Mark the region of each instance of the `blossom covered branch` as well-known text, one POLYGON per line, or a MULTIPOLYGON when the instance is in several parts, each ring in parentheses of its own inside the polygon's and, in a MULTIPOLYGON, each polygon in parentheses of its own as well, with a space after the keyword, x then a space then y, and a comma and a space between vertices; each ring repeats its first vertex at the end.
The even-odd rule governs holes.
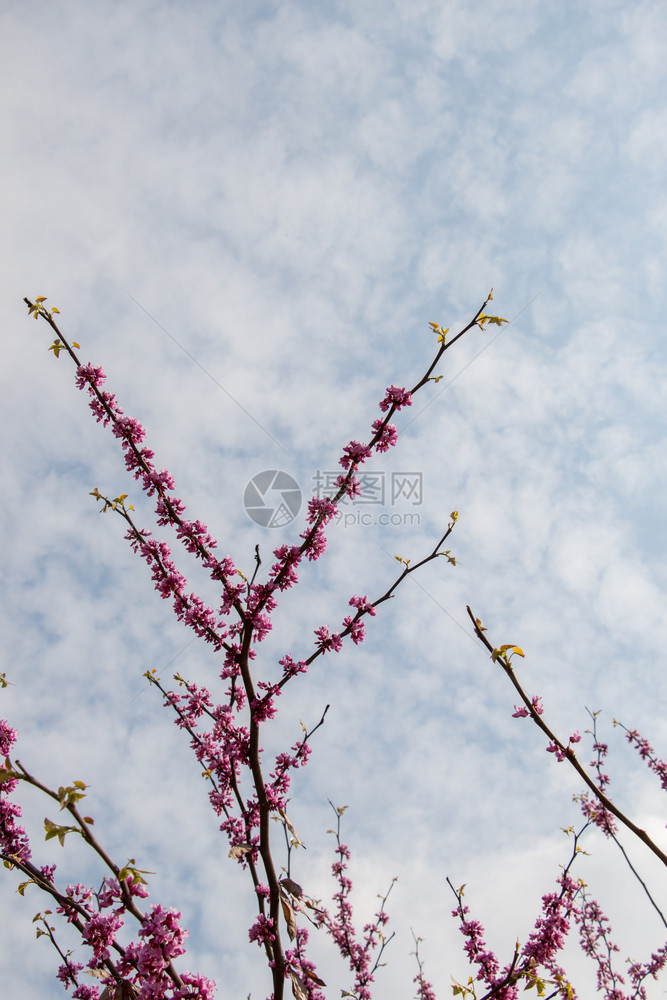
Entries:
MULTIPOLYGON (((261 561, 257 552, 255 573, 249 582, 228 556, 218 558, 216 541, 202 522, 189 517, 169 470, 157 468, 143 428, 136 419, 126 416, 112 393, 105 388, 106 377, 101 367, 80 361, 77 344, 66 341, 43 297, 26 301, 31 315, 48 323, 56 337, 49 350, 69 355, 76 367, 76 386, 87 393, 92 415, 120 441, 128 471, 153 501, 158 526, 172 529, 187 553, 200 561, 221 589, 221 604, 216 610, 206 605, 196 593, 189 591, 186 578, 176 566, 169 545, 136 524, 126 493, 112 499, 96 489, 91 492, 105 511, 117 512, 127 524, 126 541, 148 565, 157 593, 171 601, 177 618, 224 656, 219 677, 225 687, 222 698, 176 675, 180 691, 165 689, 152 671, 147 674, 176 714, 175 723, 190 736, 190 745, 210 785, 209 800, 229 841, 230 855, 250 873, 259 911, 248 935, 263 947, 270 967, 275 1000, 281 1000, 286 978, 291 980, 292 990, 310 996, 319 982, 304 953, 307 930, 293 927, 286 914, 286 888, 278 875, 270 833, 270 819, 277 815, 287 827, 286 807, 293 771, 307 764, 313 730, 276 756, 272 767, 265 764, 260 744, 260 728, 277 714, 277 699, 287 683, 304 674, 319 656, 340 650, 347 636, 356 645, 363 641, 365 623, 411 573, 442 554, 454 565, 454 557, 442 548, 456 521, 456 512, 431 553, 415 563, 397 556, 404 568, 386 592, 374 601, 353 594, 349 602, 352 611, 336 631, 323 624, 314 629, 315 651, 296 661, 288 652, 278 661, 283 673, 275 680, 255 678, 256 645, 266 639, 280 594, 297 583, 300 563, 317 561, 326 550, 326 527, 337 513, 339 500, 359 495, 358 470, 373 453, 383 454, 397 443, 398 432, 392 420, 428 382, 441 379, 432 373, 445 352, 470 329, 507 321, 485 313, 491 293, 469 323, 448 341, 448 331, 433 323, 439 346, 425 374, 411 390, 391 384, 379 404, 380 416, 373 420, 368 444, 353 440, 343 448, 333 498, 313 497, 308 503, 306 525, 297 544, 279 546, 274 552, 275 560, 264 582, 256 580, 261 561), (282 942, 283 925, 296 947, 285 952, 282 942)), ((359 990, 365 990, 371 976, 365 957, 379 940, 380 924, 367 926, 363 944, 353 944, 351 924, 347 929, 348 953, 359 990)), ((337 898, 338 918, 318 921, 340 944, 348 889, 341 883, 337 898)))

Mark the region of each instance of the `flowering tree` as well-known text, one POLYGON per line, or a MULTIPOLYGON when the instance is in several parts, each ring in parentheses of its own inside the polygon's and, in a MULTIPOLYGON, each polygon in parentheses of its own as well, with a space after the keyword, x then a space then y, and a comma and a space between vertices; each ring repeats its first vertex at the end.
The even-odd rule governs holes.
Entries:
MULTIPOLYGON (((169 689, 152 669, 146 675, 185 734, 208 783, 210 803, 229 845, 229 858, 246 872, 257 909, 248 937, 260 947, 268 968, 275 1000, 283 998, 286 982, 297 1000, 321 1000, 325 986, 308 954, 309 930, 328 935, 349 965, 352 983, 346 995, 368 1000, 375 973, 387 943, 387 891, 372 921, 359 930, 353 922, 347 846, 341 838, 342 809, 336 807, 335 858, 332 868, 336 889, 330 906, 310 896, 293 876, 292 854, 301 841, 286 811, 293 774, 308 763, 313 733, 324 723, 326 714, 294 744, 269 760, 261 748, 262 726, 275 717, 285 685, 305 683, 309 667, 317 658, 338 652, 345 642, 362 643, 367 622, 411 574, 440 556, 453 566, 456 558, 444 547, 458 519, 455 510, 432 549, 415 562, 396 556, 401 569, 379 597, 351 595, 350 612, 336 628, 316 626, 312 652, 300 659, 285 651, 278 679, 269 681, 270 670, 261 668, 258 648, 272 627, 271 617, 283 593, 297 584, 299 571, 326 552, 326 529, 344 498, 359 494, 359 469, 373 453, 385 453, 398 442, 393 416, 412 404, 413 396, 443 376, 433 374, 444 353, 469 331, 508 322, 487 312, 491 293, 467 325, 455 335, 431 322, 437 344, 434 359, 411 390, 391 385, 384 394, 366 444, 353 440, 343 448, 334 494, 309 500, 306 524, 297 541, 276 548, 269 572, 262 574, 258 547, 252 579, 246 578, 228 556, 222 557, 205 524, 189 516, 168 471, 157 467, 140 423, 124 414, 114 395, 104 388, 104 370, 78 358, 79 345, 63 336, 44 297, 25 301, 33 318, 46 322, 56 336, 49 349, 73 360, 77 387, 87 393, 95 419, 110 428, 124 452, 126 468, 154 503, 158 526, 171 530, 190 556, 201 563, 220 590, 220 606, 207 607, 175 565, 169 545, 138 524, 127 494, 109 498, 95 489, 91 495, 124 522, 126 542, 147 564, 157 592, 171 602, 177 618, 220 657, 220 686, 215 693, 176 674, 177 689, 169 689)), ((20 894, 34 884, 80 936, 90 955, 86 967, 60 946, 51 909, 37 915, 38 935, 46 936, 60 955, 58 978, 76 999, 208 1000, 216 985, 198 973, 179 972, 173 962, 186 952, 179 913, 155 903, 147 910, 147 882, 134 860, 118 866, 93 832, 93 819, 80 811, 87 787, 81 780, 52 790, 12 756, 17 734, 8 722, 0 721, 0 854, 7 869, 21 871, 20 894), (23 781, 53 800, 67 816, 67 823, 45 819, 46 840, 78 835, 99 858, 107 873, 99 887, 58 882, 55 865, 39 864, 20 821, 21 809, 13 796, 23 781), (136 927, 136 939, 123 943, 121 927, 136 927)), ((520 702, 513 716, 530 719, 544 732, 555 761, 571 765, 588 788, 579 798, 584 820, 581 830, 573 831, 572 854, 547 895, 530 937, 504 963, 486 946, 482 924, 470 918, 461 887, 450 885, 471 971, 465 984, 454 980, 454 996, 513 1000, 521 989, 534 987, 540 996, 576 997, 575 991, 557 960, 571 926, 577 926, 582 949, 597 963, 599 992, 610 1000, 646 996, 645 980, 656 976, 667 960, 667 945, 645 962, 631 962, 624 976, 615 969, 608 920, 572 871, 584 831, 593 824, 614 840, 620 822, 666 865, 667 855, 610 800, 604 763, 608 747, 598 740, 596 717, 592 716, 594 757, 589 771, 576 757, 577 731, 564 743, 547 724, 540 696, 526 694, 511 661, 524 655, 518 645, 492 645, 480 620, 467 608, 476 635, 514 686, 520 702)), ((667 790, 667 766, 636 731, 626 730, 627 738, 667 790)), ((434 998, 415 940, 416 994, 422 1000, 434 998)))

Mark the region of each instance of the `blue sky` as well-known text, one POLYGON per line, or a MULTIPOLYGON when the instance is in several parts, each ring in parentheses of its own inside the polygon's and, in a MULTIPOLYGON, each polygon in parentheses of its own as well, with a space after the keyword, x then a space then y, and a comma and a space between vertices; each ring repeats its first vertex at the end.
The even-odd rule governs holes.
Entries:
MULTIPOLYGON (((140 676, 149 666, 213 685, 216 663, 178 625, 123 542, 120 524, 98 514, 88 491, 129 492, 148 522, 149 509, 133 494, 114 440, 91 420, 65 360, 51 357, 46 328, 27 320, 22 296, 47 295, 86 358, 104 367, 121 406, 144 423, 159 465, 169 467, 192 514, 205 521, 240 567, 251 571, 255 543, 264 555, 302 528, 260 529, 243 510, 244 486, 261 469, 283 468, 308 491, 315 473, 334 469, 343 444, 366 437, 386 385, 413 385, 435 352, 429 320, 455 329, 474 315, 492 285, 498 313, 514 321, 499 335, 475 331, 447 354, 443 382, 421 393, 399 427, 399 448, 374 470, 423 474, 419 524, 334 526, 328 554, 287 597, 262 655, 269 673, 285 650, 308 655, 314 628, 342 620, 351 593, 382 594, 395 573, 394 553, 415 559, 427 551, 454 507, 461 515, 451 543, 459 566, 431 565, 374 619, 363 646, 323 660, 304 685, 284 697, 283 723, 266 737, 281 747, 332 704, 308 770, 294 791, 293 818, 308 847, 299 874, 316 896, 327 892, 329 799, 350 806, 345 819, 362 923, 393 876, 393 941, 377 994, 406 997, 415 971, 409 927, 423 937, 426 972, 442 997, 466 971, 444 879, 468 883, 467 901, 503 956, 527 933, 569 847, 559 828, 576 821, 574 777, 557 767, 525 720, 512 720, 513 693, 472 639, 464 608, 471 603, 495 642, 518 642, 528 654, 521 674, 562 736, 587 726, 586 706, 598 710, 611 751, 612 792, 643 826, 663 837, 661 803, 610 723, 614 716, 639 729, 667 756, 663 638, 667 625, 664 315, 667 16, 663 3, 432 2, 245 3, 28 3, 0 10, 3 157, 2 364, 3 506, 3 668, 14 686, 2 692, 1 713, 20 731, 20 760, 54 786, 78 777, 91 785, 88 807, 113 854, 146 862, 156 901, 179 907, 192 934, 189 966, 218 980, 221 996, 262 995, 267 980, 246 931, 252 915, 246 886, 230 865, 185 744, 140 676)), ((54 954, 33 936, 32 917, 43 901, 17 898, 9 872, 0 893, 3 982, 27 999, 59 997, 54 954)), ((624 954, 643 959, 665 939, 623 872, 609 846, 592 838, 580 872, 607 908, 624 954)), ((332 996, 350 980, 323 947, 321 962, 332 996)), ((85 855, 44 847, 76 881, 85 855)), ((44 804, 25 800, 37 844, 44 804)), ((590 971, 574 958, 582 994, 593 987, 590 971)), ((641 870, 659 879, 651 860, 633 851, 641 870)))

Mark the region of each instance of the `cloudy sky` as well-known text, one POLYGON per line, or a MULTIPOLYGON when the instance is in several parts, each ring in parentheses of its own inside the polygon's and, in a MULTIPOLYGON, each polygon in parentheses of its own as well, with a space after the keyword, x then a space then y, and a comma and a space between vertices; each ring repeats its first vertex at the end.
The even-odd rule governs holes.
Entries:
MULTIPOLYGON (((241 872, 230 863, 188 747, 141 676, 153 666, 166 681, 174 670, 215 688, 216 660, 177 623, 122 540, 122 524, 98 513, 89 492, 128 493, 148 528, 151 514, 126 476, 115 440, 91 419, 67 358, 53 359, 46 325, 28 321, 22 296, 46 295, 84 358, 103 366, 124 410, 144 423, 159 466, 169 467, 193 517, 204 520, 239 567, 251 574, 256 543, 268 565, 273 547, 298 536, 304 521, 267 529, 252 521, 242 505, 247 482, 261 470, 284 470, 308 496, 350 439, 367 440, 386 386, 415 384, 436 351, 430 320, 455 329, 472 318, 493 285, 495 308, 513 322, 500 333, 473 331, 447 354, 441 383, 427 387, 398 419, 399 448, 369 468, 386 488, 331 529, 327 558, 302 572, 302 586, 287 595, 257 666, 271 677, 282 654, 310 655, 315 627, 340 623, 352 593, 381 596, 396 573, 395 553, 414 560, 429 552, 455 507, 461 515, 450 544, 459 564, 432 563, 371 621, 364 646, 326 657, 283 699, 282 714, 267 732, 267 750, 288 746, 331 705, 308 768, 293 789, 292 818, 307 846, 294 873, 313 896, 329 893, 331 800, 343 806, 362 925, 394 875, 392 941, 376 994, 392 1000, 412 995, 411 927, 421 938, 425 970, 442 998, 467 972, 444 878, 467 885, 466 899, 503 961, 527 934, 569 848, 560 828, 577 822, 575 775, 556 765, 528 721, 512 719, 513 692, 471 634, 464 607, 470 603, 496 643, 519 643, 528 655, 520 673, 561 736, 587 728, 591 708, 611 749, 612 794, 664 844, 664 806, 611 720, 639 728, 666 757, 664 636, 667 631, 665 326, 667 9, 661 1, 391 0, 49 3, 1 3, 2 263, 2 667, 13 686, 0 693, 0 714, 20 731, 18 757, 50 786, 84 779, 99 836, 121 864, 130 856, 151 872, 152 899, 181 910, 192 944, 184 966, 218 980, 220 997, 265 996, 269 985, 256 947, 246 940, 253 904, 241 872), (410 479, 422 492, 391 497, 391 484, 410 479)), ((16 874, 6 872, 0 887, 3 980, 7 994, 42 1000, 60 997, 55 952, 34 937, 33 914, 47 904, 36 893, 16 896, 16 874)), ((608 912, 623 956, 645 960, 666 936, 608 845, 591 835, 579 871, 608 912)), ((40 859, 56 858, 65 881, 100 877, 78 846, 39 845, 46 804, 24 793, 25 813, 40 859)), ((314 946, 332 998, 352 982, 324 941, 314 946)), ((626 839, 634 861, 665 902, 665 880, 650 858, 626 839)), ((571 968, 583 996, 595 980, 574 950, 571 968)))

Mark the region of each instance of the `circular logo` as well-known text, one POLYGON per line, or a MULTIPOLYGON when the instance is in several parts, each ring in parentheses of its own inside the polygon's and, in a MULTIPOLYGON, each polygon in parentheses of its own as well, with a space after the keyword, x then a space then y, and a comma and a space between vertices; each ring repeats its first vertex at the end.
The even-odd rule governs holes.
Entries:
POLYGON ((301 507, 302 495, 298 484, 293 477, 281 470, 266 470, 255 475, 247 484, 244 493, 244 507, 249 517, 260 526, 271 528, 281 527, 290 523, 297 515, 301 507))

